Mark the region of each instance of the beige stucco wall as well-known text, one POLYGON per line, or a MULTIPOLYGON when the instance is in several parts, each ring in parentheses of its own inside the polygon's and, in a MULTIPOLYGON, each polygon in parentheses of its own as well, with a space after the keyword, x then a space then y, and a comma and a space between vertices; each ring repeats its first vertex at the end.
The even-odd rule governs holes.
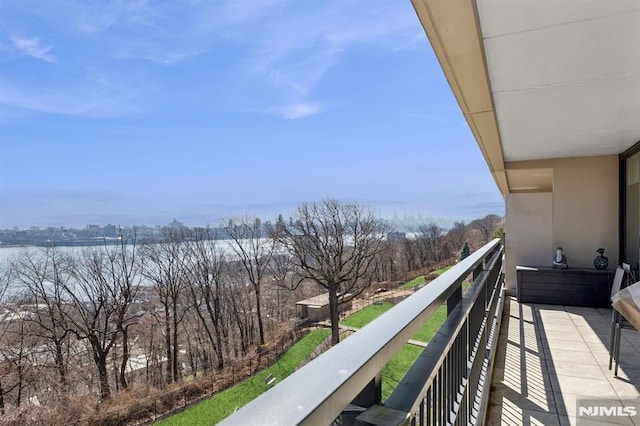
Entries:
POLYGON ((562 246, 570 267, 593 267, 593 258, 597 256, 596 249, 604 247, 610 263, 610 268, 619 262, 619 194, 618 155, 606 156, 542 160, 507 163, 506 168, 537 168, 548 167, 553 169, 553 189, 550 207, 535 197, 541 194, 510 194, 506 196, 507 212, 506 234, 514 233, 513 237, 507 237, 507 288, 515 288, 515 265, 528 263, 532 256, 532 251, 538 250, 542 252, 540 259, 546 259, 546 263, 550 264, 555 246, 562 246), (548 211, 539 211, 551 208, 551 247, 546 247, 547 223, 548 211), (510 253, 510 247, 529 245, 526 250, 519 248, 510 253), (526 211, 527 199, 533 211, 526 211), (515 227, 527 227, 527 230, 519 230, 515 227), (541 215, 536 221, 531 216, 541 215), (542 233, 536 238, 537 233, 542 233))
POLYGON ((531 265, 547 265, 550 261, 553 242, 552 193, 526 193, 524 194, 509 194, 505 197, 506 211, 505 256, 506 275, 505 275, 507 291, 511 294, 515 294, 516 272, 516 265, 520 264, 531 265))
POLYGON ((600 247, 604 248, 612 266, 619 262, 619 163, 618 156, 608 156, 574 159, 555 160, 554 169, 554 228, 553 233, 554 245, 562 245, 570 262, 569 266, 582 267, 593 267, 593 258, 597 255, 596 250, 600 247))

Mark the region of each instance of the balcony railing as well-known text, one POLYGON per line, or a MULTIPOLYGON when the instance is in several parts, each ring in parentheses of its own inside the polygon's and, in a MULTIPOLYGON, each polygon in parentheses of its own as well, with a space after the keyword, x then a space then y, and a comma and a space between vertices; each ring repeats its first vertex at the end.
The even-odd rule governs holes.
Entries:
POLYGON ((502 269, 502 248, 496 238, 383 315, 293 374, 224 421, 224 425, 289 425, 300 424, 319 425, 326 424, 359 425, 450 424, 481 424, 487 402, 494 353, 504 297, 502 269), (381 403, 381 372, 386 362, 391 359, 437 309, 447 303, 447 319, 385 403, 381 403), (468 276, 474 277, 471 286, 463 295, 462 284, 468 276))

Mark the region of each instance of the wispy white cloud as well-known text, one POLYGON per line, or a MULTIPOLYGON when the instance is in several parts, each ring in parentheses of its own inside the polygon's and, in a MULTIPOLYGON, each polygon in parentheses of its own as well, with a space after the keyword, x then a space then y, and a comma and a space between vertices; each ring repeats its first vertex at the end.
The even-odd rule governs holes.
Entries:
POLYGON ((427 43, 425 43, 425 33, 421 28, 412 34, 407 32, 406 36, 401 43, 398 43, 391 49, 395 52, 400 52, 409 50, 413 51, 422 52, 427 52, 431 49, 427 43))
POLYGON ((296 101, 287 104, 274 107, 269 110, 269 112, 275 113, 289 120, 293 120, 312 116, 324 111, 324 106, 318 103, 301 101, 296 101))
MULTIPOLYGON (((251 30, 252 34, 235 34, 236 39, 247 47, 245 63, 248 72, 267 77, 272 84, 282 92, 281 97, 298 99, 297 105, 317 105, 313 99, 317 86, 351 49, 367 46, 374 49, 385 49, 394 50, 396 46, 411 43, 415 36, 415 24, 402 9, 391 3, 368 4, 365 8, 361 1, 333 1, 321 9, 306 7, 302 7, 298 4, 289 8, 285 14, 272 13, 268 18, 253 26, 251 30)), ((270 110, 276 112, 283 111, 280 106, 270 110)))
POLYGON ((206 48, 193 48, 195 49, 187 50, 173 51, 157 52, 151 51, 143 55, 144 59, 163 65, 171 65, 179 63, 191 58, 198 56, 203 53, 206 52, 206 48))
POLYGON ((404 115, 412 117, 420 118, 425 120, 437 123, 445 123, 446 121, 444 118, 438 115, 429 113, 421 113, 405 112, 404 115))
POLYGON ((79 116, 102 117, 109 117, 126 115, 136 112, 138 108, 135 99, 138 92, 111 87, 103 82, 93 81, 84 81, 74 86, 56 87, 35 87, 20 86, 14 81, 10 81, 0 78, 0 106, 7 108, 28 110, 53 114, 79 116))
POLYGON ((23 54, 51 63, 56 62, 56 58, 50 52, 53 47, 52 45, 44 46, 37 37, 31 38, 22 38, 14 36, 9 38, 16 49, 17 48, 23 54))
POLYGON ((278 70, 273 70, 270 74, 270 78, 273 83, 277 86, 284 86, 300 95, 305 95, 307 92, 307 88, 298 83, 294 81, 282 72, 278 70))
MULTIPOLYGON (((134 2, 117 1, 106 3, 98 10, 86 7, 83 13, 77 2, 72 2, 80 19, 79 30, 98 34, 109 43, 108 49, 115 58, 126 59, 142 58, 168 67, 207 54, 214 54, 218 45, 233 46, 235 59, 243 72, 259 76, 263 82, 276 90, 272 106, 261 109, 277 113, 282 110, 281 104, 291 104, 290 99, 300 99, 292 104, 298 106, 318 105, 313 99, 314 90, 327 74, 351 48, 368 45, 392 50, 412 44, 417 39, 414 18, 393 3, 381 2, 364 4, 357 0, 333 0, 320 8, 288 0, 223 0, 215 2, 177 2, 151 3, 142 0, 134 2)), ((320 108, 296 108, 290 110, 320 111, 320 108)))
MULTIPOLYGON (((64 39, 73 43, 74 49, 59 48, 65 55, 64 62, 72 71, 69 75, 81 75, 83 66, 89 61, 106 70, 137 67, 140 60, 166 67, 174 67, 186 61, 205 57, 206 66, 217 66, 215 61, 222 61, 220 67, 231 71, 232 77, 242 81, 249 79, 250 83, 233 86, 252 94, 229 97, 240 103, 249 98, 250 105, 228 105, 232 108, 275 114, 287 119, 307 117, 323 111, 328 107, 318 100, 317 88, 335 66, 353 49, 362 48, 392 50, 413 43, 416 38, 415 19, 408 8, 399 8, 394 2, 355 0, 329 0, 321 7, 292 0, 258 0, 180 1, 150 2, 146 0, 114 0, 88 4, 81 0, 62 0, 44 7, 35 0, 22 0, 11 4, 12 11, 19 16, 36 16, 48 31, 64 33, 64 39)), ((51 46, 36 38, 13 38, 12 44, 23 53, 48 62, 57 61, 51 46)), ((30 100, 37 98, 42 102, 32 102, 43 107, 45 99, 56 100, 63 95, 38 95, 34 93, 30 100)), ((63 111, 87 111, 95 109, 85 101, 84 107, 64 106, 63 111)), ((0 17, 0 25, 12 29, 11 13, 0 17)), ((56 101, 48 110, 57 109, 68 102, 56 101)), ((58 82, 61 92, 66 92, 65 83, 58 82)))

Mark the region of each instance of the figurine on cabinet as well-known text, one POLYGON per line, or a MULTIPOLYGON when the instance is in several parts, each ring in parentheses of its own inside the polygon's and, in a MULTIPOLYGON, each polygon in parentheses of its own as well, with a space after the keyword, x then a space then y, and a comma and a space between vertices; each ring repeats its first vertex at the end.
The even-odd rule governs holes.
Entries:
POLYGON ((568 268, 566 256, 563 254, 563 250, 562 247, 558 247, 554 256, 553 261, 553 268, 556 269, 566 269, 568 268))

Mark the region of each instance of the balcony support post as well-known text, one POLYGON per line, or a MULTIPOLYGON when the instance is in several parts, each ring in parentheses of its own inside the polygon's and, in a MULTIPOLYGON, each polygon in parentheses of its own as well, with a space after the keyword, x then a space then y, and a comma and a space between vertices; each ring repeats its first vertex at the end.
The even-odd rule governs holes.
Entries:
POLYGON ((381 372, 379 372, 365 387, 352 402, 352 404, 362 407, 368 407, 372 406, 381 402, 382 394, 382 387, 381 372))
POLYGON ((364 388, 348 406, 343 411, 341 415, 341 424, 344 426, 350 426, 357 425, 356 418, 360 414, 371 407, 381 403, 382 393, 382 383, 381 372, 379 372, 364 388))
POLYGON ((355 426, 407 426, 411 424, 411 418, 410 414, 405 412, 380 405, 376 405, 371 407, 364 413, 359 416, 355 422, 355 426))
POLYGON ((447 299, 447 316, 449 316, 460 302, 462 299, 462 287, 463 286, 459 285, 458 286, 454 291, 452 295, 447 299))

